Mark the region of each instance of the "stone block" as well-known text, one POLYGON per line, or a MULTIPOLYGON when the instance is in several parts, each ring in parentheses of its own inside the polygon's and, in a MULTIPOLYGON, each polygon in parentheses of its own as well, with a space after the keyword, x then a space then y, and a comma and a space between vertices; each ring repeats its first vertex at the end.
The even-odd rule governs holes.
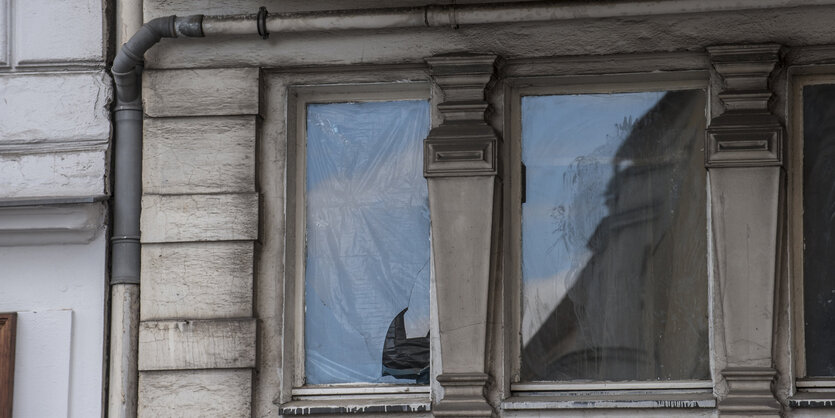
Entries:
POLYGON ((138 367, 140 371, 157 370, 178 370, 224 368, 255 368, 256 318, 244 318, 243 319, 146 321, 139 324, 139 348, 138 367))
POLYGON ((140 316, 142 320, 177 318, 201 319, 247 317, 252 315, 253 295, 253 258, 254 244, 250 242, 220 242, 210 243, 147 244, 142 247, 141 274, 142 279, 141 310, 140 316))
POLYGON ((159 418, 199 418, 206 417, 249 418, 251 405, 251 370, 194 370, 184 371, 143 372, 139 376, 139 388, 138 417, 159 418))
POLYGON ((186 193, 254 192, 256 125, 254 116, 243 117, 175 118, 147 119, 144 124, 143 157, 143 188, 146 193, 176 194, 186 193))
POLYGON ((143 243, 199 241, 254 240, 258 238, 258 195, 254 193, 239 194, 179 195, 144 195, 142 202, 141 225, 143 243))
POLYGON ((179 116, 254 115, 259 113, 260 72, 259 68, 221 68, 217 69, 169 70, 148 71, 143 74, 143 101, 146 114, 152 117, 179 116))

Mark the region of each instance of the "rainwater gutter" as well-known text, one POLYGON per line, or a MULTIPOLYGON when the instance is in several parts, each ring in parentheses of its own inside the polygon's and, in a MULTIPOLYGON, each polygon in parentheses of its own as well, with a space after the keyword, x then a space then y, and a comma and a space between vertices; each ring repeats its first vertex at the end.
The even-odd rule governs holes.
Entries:
MULTIPOLYGON (((113 232, 111 240, 111 315, 108 416, 112 418, 135 417, 137 413, 137 376, 140 263, 140 239, 142 119, 141 77, 144 53, 163 38, 244 35, 258 35, 265 39, 272 33, 316 32, 441 27, 457 28, 465 25, 522 23, 714 12, 729 12, 742 10, 788 8, 796 6, 796 0, 680 0, 669 1, 602 2, 592 4, 535 2, 453 5, 430 5, 421 7, 269 14, 263 6, 258 14, 215 16, 192 15, 183 17, 171 16, 156 18, 146 23, 126 42, 115 57, 112 72, 116 87, 114 152, 113 157, 113 232)), ((129 14, 141 24, 142 17, 141 2, 137 0, 120 0, 119 4, 134 8, 129 14)), ((834 5, 835 0, 808 0, 803 7, 834 5)), ((131 25, 118 25, 122 39, 131 25)))

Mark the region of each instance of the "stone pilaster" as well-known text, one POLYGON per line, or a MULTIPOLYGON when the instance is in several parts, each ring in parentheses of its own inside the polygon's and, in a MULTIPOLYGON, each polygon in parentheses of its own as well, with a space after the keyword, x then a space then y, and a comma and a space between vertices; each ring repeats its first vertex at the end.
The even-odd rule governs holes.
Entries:
POLYGON ((444 118, 443 123, 432 130, 425 141, 424 156, 424 174, 428 181, 440 334, 442 373, 437 379, 446 394, 433 408, 434 415, 451 417, 491 416, 494 412, 485 397, 485 387, 490 382, 486 369, 486 355, 489 289, 493 262, 492 239, 498 224, 498 135, 486 121, 487 103, 485 93, 494 73, 496 57, 491 55, 435 56, 427 59, 433 80, 442 90, 445 100, 437 106, 444 118))
POLYGON ((784 131, 779 119, 768 109, 772 93, 769 78, 779 60, 779 44, 708 47, 712 64, 723 85, 718 95, 724 107, 724 113, 712 119, 707 131, 706 164, 709 171, 719 290, 726 352, 726 366, 721 372, 728 385, 729 392, 719 403, 720 415, 739 415, 751 417, 780 415, 781 406, 774 396, 772 387, 776 374, 774 367, 773 350, 775 292, 778 267, 779 219, 782 204, 784 131))

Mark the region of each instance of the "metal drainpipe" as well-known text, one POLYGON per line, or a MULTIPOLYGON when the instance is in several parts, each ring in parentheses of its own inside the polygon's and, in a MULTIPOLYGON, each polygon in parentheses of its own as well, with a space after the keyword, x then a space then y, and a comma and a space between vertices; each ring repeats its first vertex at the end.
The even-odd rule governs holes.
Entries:
POLYGON ((202 15, 179 18, 172 16, 154 19, 145 24, 124 44, 114 60, 112 71, 116 87, 116 101, 114 112, 115 129, 113 159, 114 184, 113 195, 113 233, 111 239, 111 317, 108 416, 112 418, 132 418, 137 416, 138 376, 137 365, 138 351, 140 256, 141 165, 142 135, 141 73, 144 53, 162 38, 182 36, 202 37, 202 15))

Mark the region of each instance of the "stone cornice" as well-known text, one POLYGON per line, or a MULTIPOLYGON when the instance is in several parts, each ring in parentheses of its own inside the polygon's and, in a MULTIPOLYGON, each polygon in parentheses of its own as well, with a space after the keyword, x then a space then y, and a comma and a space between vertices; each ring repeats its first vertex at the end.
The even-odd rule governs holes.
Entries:
POLYGON ((81 203, 67 203, 50 205, 45 202, 37 202, 33 201, 24 206, 0 206, 0 246, 54 245, 67 244, 80 244, 89 243, 103 230, 106 217, 106 205, 102 202, 93 201, 81 203))
POLYGON ((780 60, 781 45, 768 44, 760 45, 718 46, 708 48, 711 62, 716 72, 721 78, 723 87, 718 96, 724 106, 725 112, 711 121, 707 134, 706 167, 758 166, 779 166, 783 164, 784 130, 780 121, 769 109, 769 103, 773 95, 769 81, 772 72, 780 60))
POLYGON ((433 81, 441 88, 445 100, 437 106, 444 119, 443 123, 432 130, 425 142, 424 155, 424 176, 433 177, 496 175, 498 170, 497 153, 498 135, 486 122, 489 105, 486 99, 486 93, 494 76, 497 57, 493 55, 460 55, 456 56, 437 56, 426 59, 433 81))

